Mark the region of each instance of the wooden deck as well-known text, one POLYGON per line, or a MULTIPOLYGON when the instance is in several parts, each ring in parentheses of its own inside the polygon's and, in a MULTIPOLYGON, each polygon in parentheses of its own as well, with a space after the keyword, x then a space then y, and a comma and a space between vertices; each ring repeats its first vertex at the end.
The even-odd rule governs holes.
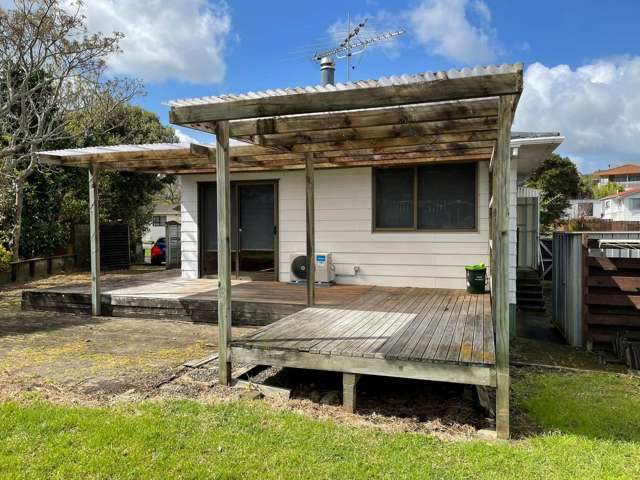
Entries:
MULTIPOLYGON (((101 299, 102 314, 108 316, 151 318, 162 318, 216 323, 218 302, 217 278, 205 278, 190 280, 181 278, 178 269, 137 275, 112 275, 103 279, 101 299)), ((306 305, 305 286, 278 282, 251 281, 248 277, 232 281, 233 325, 266 325, 303 309, 306 305)), ((22 309, 91 314, 91 299, 90 282, 23 291, 22 309)), ((317 304, 323 306, 336 306, 348 303, 373 287, 361 286, 336 285, 317 288, 317 304)))
POLYGON ((344 305, 306 308, 259 330, 254 335, 231 341, 232 360, 236 361, 364 374, 371 374, 495 386, 495 343, 489 295, 471 295, 463 291, 434 289, 373 287, 344 305))

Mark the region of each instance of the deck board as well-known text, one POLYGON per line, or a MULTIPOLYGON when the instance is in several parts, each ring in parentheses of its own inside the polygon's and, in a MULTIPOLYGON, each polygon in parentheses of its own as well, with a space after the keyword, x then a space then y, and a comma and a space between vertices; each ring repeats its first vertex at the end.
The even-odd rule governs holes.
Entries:
POLYGON ((232 347, 241 348, 245 351, 256 351, 290 352, 303 355, 315 354, 324 359, 331 357, 379 360, 442 363, 460 365, 495 366, 495 343, 488 295, 474 295, 458 290, 373 287, 341 305, 306 308, 258 331, 254 335, 232 341, 232 347))

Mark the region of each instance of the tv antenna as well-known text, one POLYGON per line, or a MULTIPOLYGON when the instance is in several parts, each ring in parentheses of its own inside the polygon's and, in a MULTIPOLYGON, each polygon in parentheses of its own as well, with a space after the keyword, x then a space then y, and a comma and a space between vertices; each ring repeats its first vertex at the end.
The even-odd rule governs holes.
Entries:
POLYGON ((347 26, 348 26, 347 35, 343 41, 336 47, 328 50, 314 52, 312 59, 322 65, 324 59, 330 59, 334 58, 341 59, 347 59, 348 68, 347 73, 347 81, 350 81, 350 75, 352 68, 352 57, 362 53, 371 45, 392 40, 396 37, 405 33, 405 29, 384 32, 373 36, 363 37, 359 36, 367 24, 369 18, 366 18, 352 28, 350 12, 348 13, 347 26))

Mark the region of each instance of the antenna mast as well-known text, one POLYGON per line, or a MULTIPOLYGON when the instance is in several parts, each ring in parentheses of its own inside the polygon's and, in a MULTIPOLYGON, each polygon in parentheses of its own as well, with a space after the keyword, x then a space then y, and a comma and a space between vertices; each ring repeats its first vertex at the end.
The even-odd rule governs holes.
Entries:
POLYGON ((371 45, 392 40, 396 37, 405 33, 404 29, 386 32, 371 37, 363 38, 357 37, 368 22, 368 17, 361 21, 352 31, 351 24, 351 16, 349 12, 347 22, 348 26, 347 37, 335 48, 329 50, 317 52, 313 55, 312 59, 321 64, 326 66, 328 61, 334 57, 340 59, 346 58, 348 67, 347 76, 347 81, 350 81, 350 75, 352 68, 352 56, 362 53, 371 45))

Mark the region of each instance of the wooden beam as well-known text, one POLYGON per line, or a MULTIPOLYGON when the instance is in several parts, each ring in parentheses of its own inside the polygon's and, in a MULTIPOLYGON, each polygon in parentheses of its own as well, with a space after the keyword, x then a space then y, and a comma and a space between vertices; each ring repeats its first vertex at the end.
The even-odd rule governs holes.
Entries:
POLYGON ((497 378, 496 413, 496 427, 498 438, 509 439, 510 399, 509 346, 509 300, 508 296, 510 263, 509 250, 509 217, 516 212, 509 212, 509 191, 511 172, 510 130, 513 119, 513 104, 516 100, 516 96, 510 95, 500 98, 498 136, 493 160, 492 177, 493 182, 492 189, 492 205, 495 215, 495 224, 493 240, 493 263, 495 270, 492 274, 493 315, 496 334, 496 368, 497 378))
POLYGON ((232 346, 232 358, 234 362, 258 364, 339 372, 347 371, 351 373, 423 380, 474 385, 496 386, 495 369, 491 366, 452 364, 356 357, 333 355, 322 355, 314 353, 282 350, 270 350, 232 346))
POLYGON ((217 311, 219 336, 218 340, 219 350, 219 380, 221 385, 231 385, 231 368, 230 351, 232 312, 231 293, 231 279, 230 204, 229 135, 228 122, 218 122, 216 130, 216 147, 215 152, 217 181, 216 185, 217 195, 217 201, 218 269, 218 307, 217 311))
POLYGON ((89 199, 90 221, 90 252, 91 274, 91 290, 92 316, 101 316, 101 277, 100 254, 100 228, 99 205, 99 170, 96 164, 92 163, 89 168, 89 199))
MULTIPOLYGON (((492 149, 495 144, 495 139, 487 140, 465 142, 460 141, 445 143, 427 144, 416 144, 388 146, 384 145, 364 148, 345 148, 337 150, 318 151, 314 153, 315 164, 325 159, 336 157, 374 155, 409 153, 417 153, 421 152, 427 154, 437 155, 441 152, 483 148, 484 149, 492 149)), ((269 162, 275 160, 297 160, 304 163, 304 153, 296 153, 276 154, 270 153, 257 155, 238 157, 238 161, 251 160, 269 162)))
POLYGON ((303 91, 254 98, 229 96, 228 99, 208 103, 177 105, 172 106, 170 112, 170 123, 181 125, 185 124, 297 114, 396 106, 421 103, 488 97, 509 94, 519 94, 522 89, 522 64, 511 67, 510 72, 463 76, 456 78, 439 78, 434 80, 395 85, 383 85, 376 83, 371 87, 348 88, 343 90, 331 89, 309 92, 303 91))
POLYGON ((395 138, 432 135, 448 133, 487 131, 495 130, 497 125, 497 117, 482 117, 478 118, 397 124, 389 125, 350 128, 317 130, 312 131, 277 134, 255 135, 251 137, 252 143, 267 147, 281 146, 288 147, 299 144, 330 142, 338 142, 349 140, 388 138, 395 138))
POLYGON ((312 130, 338 129, 401 124, 493 116, 497 116, 498 108, 498 98, 487 98, 462 101, 455 101, 442 103, 414 105, 353 111, 313 114, 298 116, 273 117, 243 120, 237 120, 230 122, 230 137, 306 132, 312 130))
POLYGON ((359 375, 351 373, 343 373, 343 408, 346 412, 351 413, 355 413, 357 404, 356 400, 357 394, 357 384, 359 380, 359 375))
POLYGON ((497 135, 497 131, 479 131, 475 132, 447 133, 434 135, 391 138, 385 138, 350 140, 304 144, 297 144, 292 147, 292 153, 319 152, 324 152, 334 150, 344 150, 370 148, 405 147, 415 145, 432 145, 440 143, 470 142, 485 141, 495 142, 497 135))
POLYGON ((307 300, 307 306, 313 306, 315 303, 315 218, 314 195, 314 164, 313 153, 307 153, 305 161, 306 205, 306 236, 307 282, 306 286, 307 300))

